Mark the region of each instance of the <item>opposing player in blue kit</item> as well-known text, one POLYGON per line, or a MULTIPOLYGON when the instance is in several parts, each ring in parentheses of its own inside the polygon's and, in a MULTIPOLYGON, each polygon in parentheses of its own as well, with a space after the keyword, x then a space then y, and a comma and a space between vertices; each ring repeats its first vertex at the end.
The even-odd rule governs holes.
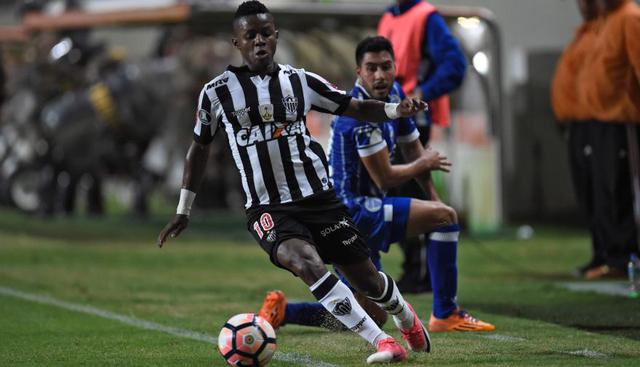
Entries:
MULTIPOLYGON (((456 211, 439 200, 431 181, 430 171, 437 170, 448 172, 451 165, 447 158, 429 147, 425 149, 420 142, 419 133, 412 118, 399 118, 382 123, 371 123, 340 115, 334 120, 330 146, 330 164, 335 191, 344 203, 361 233, 366 236, 372 260, 378 270, 382 270, 380 252, 388 252, 390 244, 409 236, 428 233, 428 262, 432 273, 433 309, 428 326, 429 331, 493 331, 496 326, 476 319, 456 304, 457 284, 457 245, 459 229, 456 211), (386 190, 404 183, 415 178, 434 200, 420 200, 408 197, 387 197, 386 190), (401 148, 407 164, 391 165, 397 146, 401 148)), ((392 46, 387 39, 378 36, 366 38, 356 46, 356 61, 358 78, 351 93, 354 99, 374 99, 386 102, 396 102, 405 98, 400 85, 394 81, 395 66, 392 46)), ((286 324, 332 327, 340 327, 331 314, 320 303, 288 303, 282 291, 271 291, 267 295, 259 314, 277 328, 286 324)), ((358 300, 373 319, 380 325, 386 323, 387 313, 365 297, 355 294, 358 300)), ((327 235, 337 228, 327 227, 320 234, 327 235)))

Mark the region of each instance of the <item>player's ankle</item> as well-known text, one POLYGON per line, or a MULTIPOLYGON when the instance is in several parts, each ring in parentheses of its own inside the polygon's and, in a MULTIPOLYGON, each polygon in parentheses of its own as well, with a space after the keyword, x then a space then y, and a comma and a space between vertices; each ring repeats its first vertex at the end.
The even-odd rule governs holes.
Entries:
POLYGON ((372 343, 375 348, 377 348, 380 341, 391 337, 383 331, 381 331, 381 333, 377 336, 374 338, 373 343, 372 343))

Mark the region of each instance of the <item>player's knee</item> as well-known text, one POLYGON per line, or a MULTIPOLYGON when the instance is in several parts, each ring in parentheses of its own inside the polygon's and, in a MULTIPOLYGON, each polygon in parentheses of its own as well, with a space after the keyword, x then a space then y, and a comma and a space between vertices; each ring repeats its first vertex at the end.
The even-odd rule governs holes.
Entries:
POLYGON ((443 226, 457 224, 458 222, 457 212, 451 207, 444 204, 441 204, 437 209, 438 222, 443 226))
POLYGON ((295 248, 287 247, 281 245, 278 250, 278 262, 284 267, 288 269, 302 279, 308 284, 312 284, 326 273, 326 267, 315 250, 311 245, 295 246, 295 248))

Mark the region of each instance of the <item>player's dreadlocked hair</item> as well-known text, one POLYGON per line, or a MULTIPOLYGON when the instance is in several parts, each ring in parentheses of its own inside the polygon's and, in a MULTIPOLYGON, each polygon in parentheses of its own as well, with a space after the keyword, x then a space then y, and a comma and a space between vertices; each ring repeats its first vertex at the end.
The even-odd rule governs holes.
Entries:
POLYGON ((259 14, 263 14, 270 13, 265 5, 259 1, 255 0, 246 1, 239 5, 236 11, 233 19, 235 20, 242 17, 252 15, 259 14))
POLYGON ((355 55, 356 63, 358 67, 361 63, 365 53, 370 52, 378 52, 387 51, 391 55, 392 59, 396 59, 395 58, 392 45, 388 39, 379 35, 374 37, 368 37, 364 39, 357 45, 355 55))

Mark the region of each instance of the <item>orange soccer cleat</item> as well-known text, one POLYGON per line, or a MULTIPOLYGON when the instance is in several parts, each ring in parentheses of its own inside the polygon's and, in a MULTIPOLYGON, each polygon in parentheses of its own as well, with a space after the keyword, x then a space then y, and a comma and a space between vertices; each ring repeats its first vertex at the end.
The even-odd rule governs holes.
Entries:
POLYGON ((615 267, 611 267, 605 264, 605 265, 596 266, 588 269, 584 272, 584 278, 588 280, 611 279, 625 279, 627 276, 626 272, 622 270, 615 267))
POLYGON ((395 363, 405 361, 407 358, 407 353, 405 349, 391 337, 380 340, 377 345, 377 351, 369 356, 367 359, 367 364, 390 363, 395 363))
POLYGON ((467 312, 458 308, 448 317, 444 319, 438 319, 432 314, 429 322, 428 329, 433 332, 454 331, 491 331, 495 330, 495 326, 493 324, 487 323, 473 317, 467 312))
POLYGON ((262 306, 258 314, 261 317, 270 323, 274 329, 277 329, 284 324, 285 313, 287 302, 285 295, 282 291, 278 290, 267 292, 262 306))

